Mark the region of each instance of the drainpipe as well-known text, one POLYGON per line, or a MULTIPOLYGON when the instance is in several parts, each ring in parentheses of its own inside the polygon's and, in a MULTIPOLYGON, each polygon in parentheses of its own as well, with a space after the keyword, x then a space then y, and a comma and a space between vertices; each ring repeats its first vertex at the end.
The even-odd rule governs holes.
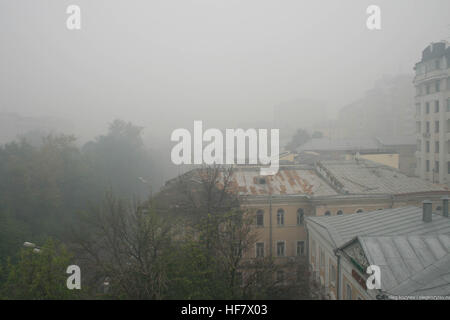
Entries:
POLYGON ((341 300, 341 292, 340 288, 341 284, 340 285, 341 273, 341 263, 340 258, 341 260, 341 256, 339 253, 339 249, 335 249, 334 251, 337 258, 337 266, 336 285, 336 291, 337 295, 336 299, 339 300, 341 300))
POLYGON ((273 253, 272 233, 272 194, 269 187, 269 237, 270 249, 269 254, 270 252, 270 257, 272 257, 273 253))

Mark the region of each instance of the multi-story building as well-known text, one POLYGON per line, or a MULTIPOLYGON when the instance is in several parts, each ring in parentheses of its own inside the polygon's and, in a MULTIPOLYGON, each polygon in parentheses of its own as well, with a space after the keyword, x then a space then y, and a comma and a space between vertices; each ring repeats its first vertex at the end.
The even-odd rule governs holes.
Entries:
MULTIPOLYGON (((280 262, 293 262, 299 265, 306 261, 307 253, 307 232, 305 228, 306 217, 323 216, 356 215, 363 212, 409 206, 419 207, 424 200, 431 200, 435 211, 442 211, 441 197, 450 195, 447 187, 434 184, 415 177, 409 177, 395 169, 369 160, 362 159, 358 160, 323 161, 312 165, 282 165, 277 174, 272 176, 261 176, 259 166, 238 166, 234 169, 230 185, 242 200, 241 204, 255 215, 254 228, 256 235, 255 248, 246 254, 250 258, 273 256, 280 262)), ((187 173, 193 182, 200 181, 195 175, 197 168, 187 173)), ((168 192, 175 180, 167 183, 163 193, 168 192)), ((173 207, 180 208, 174 201, 169 201, 173 207)))
POLYGON ((445 41, 433 43, 424 49, 422 53, 422 59, 414 67, 416 74, 414 80, 416 91, 415 103, 416 109, 416 131, 417 135, 416 170, 417 175, 424 179, 437 183, 450 184, 450 44, 445 41))
POLYGON ((310 217, 305 220, 308 233, 308 257, 312 280, 317 283, 324 298, 344 300, 391 299, 423 299, 427 297, 448 297, 450 293, 450 279, 448 275, 450 267, 450 221, 448 213, 448 198, 444 198, 442 205, 443 211, 433 212, 431 202, 424 200, 422 209, 417 207, 403 207, 344 216, 326 217, 310 217), (372 287, 373 281, 367 272, 369 265, 379 269, 379 282, 377 287, 372 287))

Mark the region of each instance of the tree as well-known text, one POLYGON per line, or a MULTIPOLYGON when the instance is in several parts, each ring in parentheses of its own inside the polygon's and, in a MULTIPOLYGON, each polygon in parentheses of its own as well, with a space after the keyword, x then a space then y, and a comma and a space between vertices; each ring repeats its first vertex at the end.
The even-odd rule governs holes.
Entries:
POLYGON ((126 197, 139 196, 146 197, 148 194, 148 186, 143 186, 139 178, 150 181, 152 170, 153 172, 152 161, 149 153, 144 147, 141 135, 143 128, 121 120, 116 120, 109 125, 108 134, 100 136, 83 146, 83 151, 86 155, 95 172, 95 178, 99 186, 108 186, 116 193, 126 197))
POLYGON ((170 236, 171 226, 155 215, 151 208, 138 205, 130 205, 125 201, 115 198, 110 192, 105 198, 103 205, 98 208, 94 208, 82 217, 81 226, 74 234, 73 240, 76 245, 78 255, 85 269, 91 272, 86 276, 94 288, 108 277, 110 285, 107 296, 114 298, 135 299, 162 299, 167 285, 166 268, 166 257, 169 251, 171 238, 170 236))
POLYGON ((29 248, 22 248, 19 253, 19 257, 17 263, 13 263, 9 262, 5 269, 6 279, 3 285, 0 289, 0 298, 5 299, 34 299, 38 300, 57 299, 74 299, 79 297, 80 293, 76 290, 68 290, 66 283, 68 275, 66 272, 68 266, 71 265, 72 257, 63 245, 49 239, 38 253, 29 248))
POLYGON ((299 147, 306 143, 307 142, 311 139, 311 137, 307 131, 302 129, 298 129, 294 135, 291 140, 287 145, 286 148, 292 151, 294 151, 299 147))

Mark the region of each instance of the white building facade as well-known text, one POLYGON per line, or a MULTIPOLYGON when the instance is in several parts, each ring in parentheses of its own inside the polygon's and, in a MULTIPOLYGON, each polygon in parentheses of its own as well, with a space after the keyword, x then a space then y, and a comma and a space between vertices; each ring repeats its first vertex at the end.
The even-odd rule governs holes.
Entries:
POLYGON ((417 146, 416 157, 416 174, 420 177, 435 183, 450 184, 450 44, 445 41, 433 43, 423 50, 421 62, 416 63, 415 68, 416 74, 414 80, 416 91, 415 97, 417 146))

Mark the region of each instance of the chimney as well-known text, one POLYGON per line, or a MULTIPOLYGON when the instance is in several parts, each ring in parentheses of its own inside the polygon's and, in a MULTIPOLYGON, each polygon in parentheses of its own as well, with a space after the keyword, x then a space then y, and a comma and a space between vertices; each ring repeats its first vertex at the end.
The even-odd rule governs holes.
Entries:
POLYGON ((426 201, 423 201, 423 221, 426 222, 431 222, 432 220, 432 202, 428 200, 424 200, 426 201))
POLYGON ((444 217, 449 217, 448 206, 449 202, 449 198, 447 196, 442 198, 443 204, 443 210, 442 212, 444 217))

